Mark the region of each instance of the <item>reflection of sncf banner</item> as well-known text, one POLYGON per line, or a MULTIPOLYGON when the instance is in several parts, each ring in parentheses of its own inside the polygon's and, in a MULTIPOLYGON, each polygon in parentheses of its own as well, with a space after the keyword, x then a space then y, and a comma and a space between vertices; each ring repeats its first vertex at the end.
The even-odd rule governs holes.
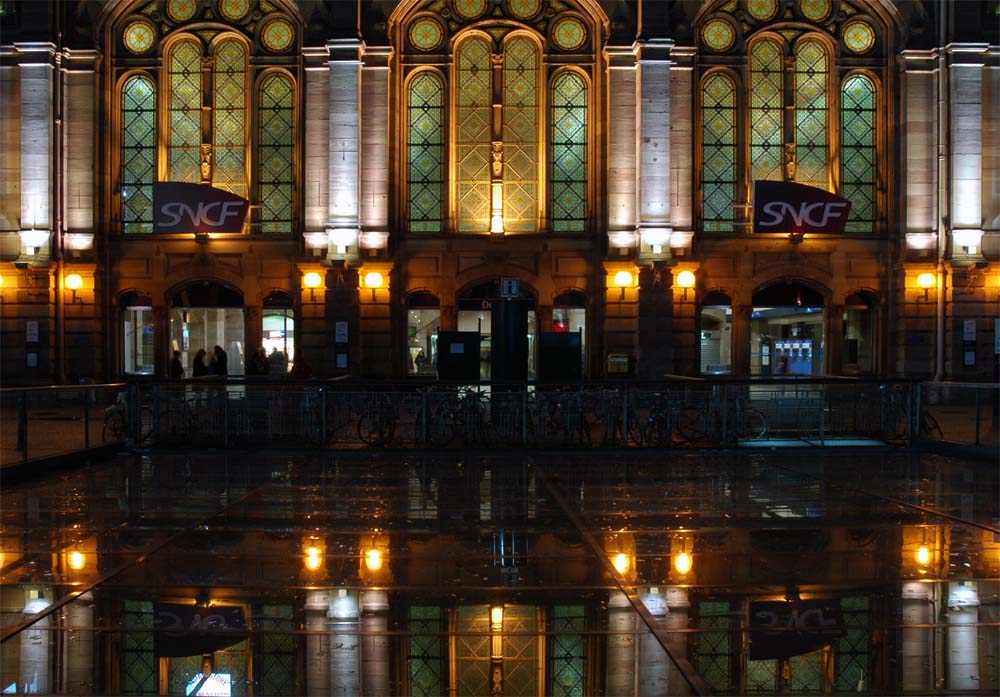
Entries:
POLYGON ((153 192, 154 214, 153 230, 158 233, 176 233, 241 232, 249 206, 247 200, 228 192, 207 185, 176 182, 155 182, 153 192))
POLYGON ((839 600, 810 599, 812 600, 751 602, 749 610, 749 634, 750 644, 749 657, 754 660, 780 658, 809 653, 845 635, 839 600))
POLYGON ((806 233, 843 234, 851 209, 851 202, 819 188, 789 182, 773 181, 756 181, 754 185, 754 232, 759 233, 780 233, 800 235, 806 233))
POLYGON ((220 650, 238 643, 246 638, 246 626, 242 607, 206 607, 166 603, 156 603, 155 607, 154 628, 154 649, 157 656, 178 657, 200 655, 220 650))

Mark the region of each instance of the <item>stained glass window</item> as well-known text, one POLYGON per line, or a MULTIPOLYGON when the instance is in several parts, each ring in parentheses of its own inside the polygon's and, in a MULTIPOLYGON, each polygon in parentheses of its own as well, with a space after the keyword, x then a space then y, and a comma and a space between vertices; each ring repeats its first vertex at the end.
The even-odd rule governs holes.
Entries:
POLYGON ((170 103, 169 164, 169 180, 182 182, 199 183, 200 179, 201 111, 202 106, 201 63, 201 50, 199 42, 186 39, 173 44, 168 57, 168 89, 170 103))
POLYGON ((247 54, 244 44, 236 39, 225 39, 216 46, 214 58, 213 126, 213 186, 223 189, 242 197, 246 197, 246 100, 247 54))
POLYGON ((554 232, 579 232, 585 230, 586 218, 586 165, 587 137, 587 86, 585 80, 576 73, 566 72, 557 76, 553 82, 551 99, 552 109, 552 178, 551 205, 552 227, 554 232))
POLYGON ((777 41, 766 39, 754 43, 750 51, 750 141, 751 181, 764 180, 782 180, 783 108, 783 66, 781 45, 777 41))
POLYGON ((536 45, 526 37, 518 36, 507 42, 504 48, 503 89, 503 128, 504 158, 503 191, 504 201, 503 212, 505 229, 509 232, 534 232, 537 228, 537 213, 538 105, 537 84, 539 55, 536 45))
POLYGON ((435 697, 445 693, 445 655, 443 637, 444 625, 441 608, 433 606, 415 606, 410 608, 408 660, 409 676, 409 697, 435 697))
POLYGON ((556 605, 552 611, 551 683, 547 694, 557 697, 582 697, 585 693, 585 667, 586 651, 584 631, 585 627, 585 614, 583 605, 566 606, 556 605))
POLYGON ((732 232, 734 228, 736 197, 736 157, 737 153, 736 132, 736 88, 732 79, 723 73, 713 73, 704 82, 702 93, 703 114, 702 155, 702 212, 705 231, 720 232, 732 232))
POLYGON ((870 79, 862 75, 852 75, 844 82, 841 95, 842 161, 842 196, 852 202, 852 208, 846 231, 851 232, 874 232, 875 213, 875 116, 876 94, 874 85, 870 79))
POLYGON ((462 232, 485 232, 489 229, 490 201, 491 105, 491 59, 489 42, 480 37, 471 37, 460 44, 456 57, 458 80, 456 97, 457 105, 457 216, 458 230, 462 232))
POLYGON ((855 596, 841 599, 841 605, 845 634, 836 642, 835 691, 846 692, 858 690, 863 681, 869 683, 871 672, 869 663, 870 645, 870 635, 869 620, 871 616, 869 608, 869 598, 865 596, 855 596))
POLYGON ((803 40, 796 46, 795 69, 795 115, 796 165, 795 182, 824 189, 828 188, 828 127, 827 86, 828 72, 826 48, 816 40, 803 40))
POLYGON ((255 694, 268 695, 288 695, 296 693, 296 653, 294 639, 295 625, 292 606, 286 605, 265 605, 255 609, 253 621, 255 636, 253 646, 255 694))
POLYGON ((733 640, 733 619, 728 602, 705 602, 699 603, 698 630, 695 638, 696 644, 697 670, 716 694, 727 694, 731 692, 732 684, 732 657, 736 647, 733 640))
POLYGON ((444 119, 445 95, 443 80, 435 73, 425 71, 418 74, 409 84, 408 115, 408 137, 409 229, 414 232, 442 233, 444 213, 445 146, 444 119))
POLYGON ((153 603, 149 601, 125 600, 123 604, 123 669, 122 692, 126 695, 157 695, 157 661, 154 651, 154 618, 153 603))
POLYGON ((156 177, 156 109, 155 88, 149 77, 135 76, 127 79, 122 88, 121 125, 122 140, 121 145, 121 164, 122 218, 124 233, 143 233, 152 231, 153 208, 152 203, 152 187, 156 177))
POLYGON ((293 203, 294 89, 292 80, 288 75, 275 73, 268 76, 261 82, 258 100, 258 153, 257 170, 261 216, 261 232, 266 233, 291 233, 293 217, 293 203))

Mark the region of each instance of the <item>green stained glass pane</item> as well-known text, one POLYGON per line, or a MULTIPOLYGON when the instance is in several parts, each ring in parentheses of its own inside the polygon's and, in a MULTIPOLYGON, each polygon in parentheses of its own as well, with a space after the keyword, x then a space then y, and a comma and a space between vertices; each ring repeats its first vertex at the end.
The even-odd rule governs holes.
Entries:
POLYGON ((804 655, 792 656, 789 661, 791 684, 791 693, 802 693, 815 694, 823 692, 823 651, 819 650, 804 655))
POLYGON ((292 230, 294 202, 293 195, 294 184, 293 161, 294 135, 294 83, 288 75, 276 73, 268 76, 261 82, 258 103, 258 140, 257 177, 260 189, 261 232, 290 234, 292 230))
POLYGON ((266 605, 255 609, 253 621, 255 632, 255 639, 253 643, 254 667, 254 678, 259 687, 254 689, 257 694, 270 695, 290 695, 296 693, 296 655, 294 639, 294 632, 296 628, 292 607, 288 605, 266 605))
POLYGON ((753 660, 747 659, 745 665, 746 685, 745 694, 752 695, 758 694, 767 695, 774 694, 777 690, 778 661, 774 660, 753 660))
POLYGON ((136 76, 127 79, 122 88, 121 133, 121 197, 123 229, 125 233, 151 232, 153 215, 152 198, 152 189, 156 176, 156 111, 155 88, 151 80, 143 76, 136 76))
POLYGON ((411 231, 439 233, 443 230, 444 213, 445 155, 444 120, 445 98, 444 83, 436 73, 425 71, 413 78, 409 85, 408 112, 408 164, 409 218, 411 231))
POLYGON ((829 15, 832 8, 830 0, 799 0, 800 9, 804 16, 813 21, 819 22, 825 19, 829 15))
POLYGON ((876 220, 875 199, 875 169, 876 165, 875 136, 876 125, 875 116, 876 93, 874 84, 868 77, 861 75, 852 75, 844 82, 841 94, 841 179, 843 187, 842 196, 852 202, 852 210, 846 228, 848 232, 873 233, 876 220))
POLYGON ((458 230, 462 232, 485 232, 489 229, 490 201, 491 102, 491 59, 489 42, 481 37, 473 37, 461 43, 456 56, 458 81, 457 100, 457 140, 456 144, 457 166, 457 216, 458 230))
POLYGON ((557 232, 581 232, 585 229, 587 210, 586 186, 587 112, 588 95, 586 81, 576 73, 561 73, 552 83, 551 105, 552 139, 551 146, 552 196, 551 205, 553 230, 557 232))
POLYGON ((123 655, 123 672, 122 689, 124 695, 157 695, 157 661, 154 651, 154 621, 153 602, 147 601, 125 600, 123 604, 123 623, 124 627, 122 647, 123 655))
POLYGON ((490 694, 490 656, 491 644, 489 616, 490 610, 489 605, 476 605, 472 606, 460 606, 456 609, 455 630, 454 668, 458 696, 467 696, 486 695, 490 694))
POLYGON ((215 48, 213 77, 214 81, 213 104, 213 186, 245 198, 247 194, 246 187, 246 102, 247 52, 243 43, 235 39, 225 39, 215 48))
POLYGON ((551 623, 552 640, 551 659, 552 674, 550 687, 547 694, 557 697, 583 697, 585 688, 585 609, 582 605, 564 606, 558 605, 553 607, 551 623))
POLYGON ((841 607, 845 630, 845 634, 836 642, 836 657, 835 668, 836 692, 846 692, 857 690, 862 681, 868 683, 871 671, 869 658, 870 654, 869 599, 865 596, 855 596, 841 599, 841 607))
POLYGON ((408 661, 410 697, 437 697, 445 693, 447 687, 444 683, 445 669, 444 624, 443 613, 439 607, 429 606, 415 606, 410 608, 409 626, 408 661))
POLYGON ((704 229, 711 232, 731 232, 735 229, 736 163, 736 87, 730 76, 715 72, 705 80, 702 90, 702 209, 704 229))
POLYGON ((843 40, 848 49, 855 53, 861 54, 869 51, 875 45, 875 33, 871 26, 867 23, 860 20, 850 22, 846 25, 843 31, 843 40))
POLYGON ((503 212, 505 229, 510 232, 535 232, 537 228, 537 211, 538 107, 537 84, 539 58, 536 44, 524 37, 515 37, 504 46, 503 91, 503 142, 504 150, 503 195, 503 212))
POLYGON ((733 690, 732 660, 734 648, 733 633, 733 620, 728 603, 706 601, 700 603, 697 624, 697 633, 693 639, 695 646, 697 666, 698 670, 715 694, 732 694, 733 690))
POLYGON ((795 77, 796 168, 795 182, 824 189, 828 189, 828 114, 826 93, 828 76, 827 53, 823 45, 816 41, 806 40, 799 43, 796 48, 795 77))
POLYGON ((201 109, 202 101, 201 45, 193 40, 183 40, 173 45, 168 56, 169 108, 170 127, 168 152, 169 180, 192 183, 200 182, 201 109))
POLYGON ((776 40, 766 39, 754 43, 750 51, 750 132, 751 182, 759 180, 782 180, 783 112, 783 65, 781 45, 776 40))
POLYGON ((778 4, 777 0, 747 0, 746 7, 749 14, 754 18, 760 21, 766 21, 771 19, 777 14, 778 8, 778 4))

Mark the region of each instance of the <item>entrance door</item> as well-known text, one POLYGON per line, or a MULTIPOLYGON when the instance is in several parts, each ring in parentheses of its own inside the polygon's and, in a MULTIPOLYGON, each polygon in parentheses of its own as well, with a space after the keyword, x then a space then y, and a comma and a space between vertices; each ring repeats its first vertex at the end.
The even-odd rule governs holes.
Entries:
POLYGON ((824 301, 822 295, 812 288, 793 282, 783 282, 766 287, 754 294, 750 328, 750 374, 756 376, 819 375, 824 373, 825 323, 824 301))
POLYGON ((506 298, 500 297, 498 281, 491 281, 471 288, 458 299, 458 331, 479 331, 481 338, 481 379, 502 382, 522 382, 535 376, 535 301, 522 290, 520 297, 506 298))
POLYGON ((227 354, 226 372, 230 375, 245 375, 245 332, 243 298, 239 292, 212 282, 199 282, 177 293, 173 299, 170 317, 170 356, 175 351, 181 351, 181 362, 185 370, 184 377, 192 377, 195 359, 199 351, 204 349, 207 354, 204 360, 206 367, 210 365, 214 347, 220 346, 227 354))

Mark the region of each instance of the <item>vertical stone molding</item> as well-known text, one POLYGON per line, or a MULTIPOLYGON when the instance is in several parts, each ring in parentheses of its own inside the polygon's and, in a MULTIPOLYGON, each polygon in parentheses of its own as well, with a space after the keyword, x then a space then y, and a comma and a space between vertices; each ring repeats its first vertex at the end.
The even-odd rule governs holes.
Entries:
POLYGON ((636 52, 634 48, 608 46, 607 51, 609 64, 608 175, 608 231, 635 231, 638 222, 636 213, 637 199, 637 147, 637 77, 636 52))
POLYGON ((978 623, 979 605, 978 590, 976 584, 971 582, 949 582, 948 597, 948 680, 947 687, 951 690, 972 691, 980 689, 980 680, 978 623))
MULTIPOLYGON (((639 634, 639 679, 638 694, 642 697, 666 697, 672 694, 669 690, 669 675, 670 671, 669 658, 653 632, 647 628, 639 634)), ((648 588, 641 596, 641 600, 659 626, 665 626, 668 620, 668 607, 666 598, 658 589, 648 588)))
POLYGON ((329 70, 329 181, 328 226, 333 227, 345 227, 358 228, 360 223, 359 212, 359 141, 360 135, 359 114, 361 63, 359 56, 362 44, 356 39, 339 39, 328 42, 327 46, 330 53, 329 70))
POLYGON ((640 100, 639 169, 639 231, 669 229, 671 224, 671 184, 670 51, 673 41, 657 39, 644 42, 640 47, 638 75, 640 100))
POLYGON ((903 583, 902 592, 902 638, 900 674, 901 690, 916 692, 930 690, 933 685, 933 666, 931 650, 933 643, 933 630, 931 626, 933 619, 934 585, 914 582, 903 583))
POLYGON ((607 606, 609 635, 607 640, 606 679, 606 694, 610 697, 631 697, 636 694, 636 623, 638 618, 626 595, 618 591, 610 593, 607 606))
MULTIPOLYGON (((20 114, 21 214, 20 229, 51 230, 52 178, 51 168, 53 141, 53 99, 54 47, 47 43, 15 44, 19 56, 21 110, 20 114)), ((42 253, 48 253, 47 248, 42 248, 42 253)))
POLYGON ((362 641, 361 639, 362 693, 365 697, 390 697, 390 659, 388 629, 388 617, 389 605, 387 592, 381 590, 366 590, 360 592, 362 641))
POLYGON ((305 694, 311 697, 325 697, 330 694, 331 638, 327 632, 328 628, 327 614, 330 610, 331 593, 328 589, 308 591, 304 605, 307 635, 305 642, 305 694))
POLYGON ((330 632, 330 679, 328 695, 361 695, 359 656, 359 610, 357 593, 341 588, 336 591, 328 613, 330 632))

